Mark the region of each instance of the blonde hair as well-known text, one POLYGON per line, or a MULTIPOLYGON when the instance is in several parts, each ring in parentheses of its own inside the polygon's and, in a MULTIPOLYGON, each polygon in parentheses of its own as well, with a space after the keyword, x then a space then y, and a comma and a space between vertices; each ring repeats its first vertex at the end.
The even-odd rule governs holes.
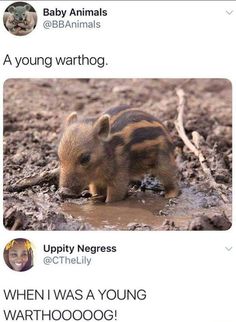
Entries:
POLYGON ((12 240, 8 243, 7 244, 4 249, 4 258, 5 262, 9 268, 13 269, 9 261, 9 250, 18 244, 24 244, 25 247, 27 251, 28 256, 28 260, 22 271, 25 271, 29 269, 33 266, 33 252, 32 245, 29 240, 21 238, 17 238, 12 240))

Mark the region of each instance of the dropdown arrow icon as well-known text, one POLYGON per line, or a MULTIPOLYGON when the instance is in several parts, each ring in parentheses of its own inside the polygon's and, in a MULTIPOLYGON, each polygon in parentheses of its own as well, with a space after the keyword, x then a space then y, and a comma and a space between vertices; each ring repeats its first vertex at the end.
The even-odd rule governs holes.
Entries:
POLYGON ((233 10, 226 10, 226 12, 229 16, 230 15, 233 13, 233 10))
POLYGON ((231 246, 232 247, 228 247, 226 246, 225 248, 227 251, 231 251, 233 247, 231 246))

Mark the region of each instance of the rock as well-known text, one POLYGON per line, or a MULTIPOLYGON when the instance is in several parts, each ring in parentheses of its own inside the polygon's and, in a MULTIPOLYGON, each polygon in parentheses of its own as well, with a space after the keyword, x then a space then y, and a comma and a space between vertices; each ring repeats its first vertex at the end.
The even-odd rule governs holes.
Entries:
POLYGON ((112 91, 114 92, 112 93, 125 93, 130 92, 132 91, 131 87, 127 86, 125 86, 119 85, 121 86, 117 86, 113 87, 112 91))
POLYGON ((213 217, 209 217, 205 215, 201 215, 193 219, 190 223, 188 227, 188 230, 228 230, 231 226, 232 225, 231 223, 224 213, 221 215, 214 215, 213 217))
POLYGON ((20 165, 24 163, 25 161, 25 155, 21 154, 22 153, 19 153, 15 154, 12 158, 12 162, 15 164, 20 165))

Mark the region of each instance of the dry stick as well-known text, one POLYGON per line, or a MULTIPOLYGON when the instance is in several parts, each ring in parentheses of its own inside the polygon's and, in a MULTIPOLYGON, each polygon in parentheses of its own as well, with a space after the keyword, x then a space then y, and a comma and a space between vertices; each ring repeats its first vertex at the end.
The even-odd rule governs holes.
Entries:
POLYGON ((19 192, 29 187, 36 185, 40 185, 46 182, 49 182, 53 180, 58 180, 59 176, 59 167, 52 170, 50 170, 44 171, 36 175, 26 178, 21 179, 15 183, 15 184, 8 187, 7 190, 11 192, 15 192, 13 191, 19 192))
MULTIPOLYGON (((189 148, 190 152, 191 150, 199 160, 200 164, 210 183, 210 186, 215 189, 222 187, 216 183, 212 175, 210 170, 207 165, 206 159, 200 149, 200 147, 196 147, 189 139, 186 134, 185 131, 183 124, 183 118, 184 110, 186 103, 186 97, 185 93, 181 88, 177 88, 176 93, 179 99, 178 112, 178 116, 175 122, 175 126, 180 137, 183 141, 185 145, 189 148)), ((200 137, 199 133, 195 131, 194 133, 195 141, 199 143, 200 139, 200 137)), ((227 197, 221 193, 220 193, 222 198, 224 202, 228 201, 227 197)))
POLYGON ((17 217, 13 225, 10 230, 14 231, 12 230, 18 230, 16 229, 22 225, 22 221, 21 218, 18 217, 18 219, 17 217))

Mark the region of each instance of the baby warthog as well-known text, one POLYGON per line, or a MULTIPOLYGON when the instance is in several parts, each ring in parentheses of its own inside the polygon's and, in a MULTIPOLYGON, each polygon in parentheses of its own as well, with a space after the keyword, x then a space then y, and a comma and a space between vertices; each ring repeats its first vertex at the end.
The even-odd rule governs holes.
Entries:
POLYGON ((140 180, 146 174, 150 174, 158 177, 165 188, 165 197, 170 198, 177 197, 179 190, 176 181, 176 169, 171 140, 165 127, 153 116, 143 111, 125 106, 119 106, 109 110, 98 118, 86 118, 79 121, 76 111, 68 116, 63 134, 59 144, 58 153, 60 164, 60 178, 59 183, 61 196, 76 197, 88 186, 92 195, 103 195, 106 199, 106 203, 122 200, 127 196, 129 182, 132 180, 140 180))

